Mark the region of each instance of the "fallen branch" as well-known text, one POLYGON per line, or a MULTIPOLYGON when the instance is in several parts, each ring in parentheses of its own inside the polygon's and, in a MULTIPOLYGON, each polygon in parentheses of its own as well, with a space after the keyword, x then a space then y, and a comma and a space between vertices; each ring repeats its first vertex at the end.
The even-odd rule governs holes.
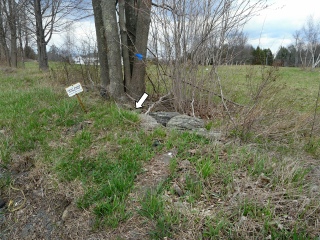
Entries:
POLYGON ((172 94, 171 93, 170 91, 169 93, 159 98, 159 100, 151 105, 145 113, 145 115, 149 114, 150 111, 158 104, 162 102, 162 100, 172 94))

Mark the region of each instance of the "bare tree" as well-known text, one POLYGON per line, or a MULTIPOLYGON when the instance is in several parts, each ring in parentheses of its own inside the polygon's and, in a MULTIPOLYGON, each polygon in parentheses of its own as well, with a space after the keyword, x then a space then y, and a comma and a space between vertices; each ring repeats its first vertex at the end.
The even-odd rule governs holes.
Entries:
POLYGON ((314 16, 309 16, 309 17, 306 24, 305 25, 302 29, 306 42, 308 51, 311 55, 311 68, 314 69, 320 62, 320 53, 316 55, 317 48, 320 42, 320 23, 316 23, 313 17, 314 16))
MULTIPOLYGON (((2 1, 2 7, 1 5, 2 11, 2 24, 3 22, 3 15, 5 15, 8 28, 9 34, 5 35, 6 38, 7 36, 10 40, 10 45, 9 43, 10 49, 10 53, 8 56, 8 58, 10 62, 10 66, 15 67, 17 67, 17 4, 15 0, 8 0, 6 1, 2 1)), ((1 34, 5 33, 1 29, 1 34)))
POLYGON ((63 31, 64 27, 69 24, 70 20, 74 20, 84 18, 81 14, 83 0, 70 0, 66 1, 58 0, 33 0, 27 2, 29 11, 30 18, 30 22, 34 24, 32 29, 36 36, 38 54, 39 68, 42 70, 48 70, 48 62, 47 51, 46 47, 51 39, 52 35, 55 31, 63 31))
MULTIPOLYGON (((147 49, 148 37, 150 25, 151 17, 150 18, 151 12, 151 0, 141 0, 136 17, 136 25, 134 34, 135 36, 135 45, 134 43, 135 52, 140 54, 146 58, 147 53, 147 49)), ((128 91, 127 92, 136 99, 140 97, 145 91, 145 84, 144 77, 145 79, 146 68, 145 61, 141 61, 139 58, 135 58, 133 63, 133 67, 131 79, 127 83, 126 87, 128 91)), ((127 52, 128 50, 124 44, 123 47, 123 52, 127 52)))
POLYGON ((294 32, 293 37, 295 41, 295 42, 294 46, 296 51, 295 52, 295 67, 299 66, 298 65, 299 59, 299 55, 300 57, 301 63, 302 61, 302 56, 303 44, 305 43, 303 43, 301 31, 298 30, 294 32))
POLYGON ((219 95, 222 100, 224 99, 223 93, 221 87, 223 83, 218 74, 218 69, 221 64, 231 62, 234 57, 236 50, 234 42, 240 39, 245 46, 245 36, 241 33, 245 23, 254 15, 267 7, 266 1, 228 0, 205 0, 193 1, 189 0, 173 1, 158 0, 153 3, 159 7, 154 9, 153 26, 157 28, 158 32, 156 36, 151 36, 152 42, 158 50, 159 55, 157 57, 166 63, 165 73, 164 74, 171 77, 172 86, 172 90, 175 100, 175 108, 180 111, 188 112, 191 109, 208 109, 213 106, 206 106, 206 104, 211 104, 209 99, 212 99, 212 95, 219 95), (205 89, 209 82, 212 82, 213 89, 205 89), (209 64, 212 66, 204 68, 200 67, 209 64))
POLYGON ((126 1, 122 0, 118 1, 114 0, 110 1, 104 0, 92 0, 94 10, 100 60, 100 64, 102 71, 101 75, 102 81, 102 85, 114 99, 124 99, 125 93, 133 98, 137 99, 141 97, 145 90, 145 82, 146 64, 145 60, 147 53, 147 45, 150 22, 151 6, 151 0, 130 0, 126 1), (107 59, 102 58, 105 49, 107 49, 106 53, 107 59), (139 54, 144 57, 134 58, 135 54, 139 54), (117 21, 118 17, 119 23, 117 21), (123 72, 122 70, 123 63, 123 72))
POLYGON ((121 60, 121 50, 120 41, 118 33, 117 20, 115 8, 116 1, 112 1, 102 0, 101 2, 102 16, 105 34, 106 41, 106 45, 108 50, 107 55, 109 74, 110 80, 109 91, 110 95, 118 99, 122 98, 124 95, 124 88, 122 71, 121 60))
POLYGON ((5 60, 9 66, 11 65, 10 61, 9 50, 8 45, 6 39, 6 32, 5 23, 6 25, 5 11, 6 5, 5 7, 5 2, 1 1, 0 2, 0 54, 1 60, 5 59, 5 60))
POLYGON ((103 24, 102 13, 101 4, 101 0, 92 0, 92 4, 93 8, 95 24, 97 40, 98 53, 99 57, 100 67, 101 89, 100 93, 103 97, 107 97, 107 89, 110 83, 108 64, 107 52, 106 37, 105 30, 103 24))
MULTIPOLYGON (((185 109, 189 96, 196 96, 194 88, 190 89, 187 82, 199 86, 203 86, 205 82, 217 75, 215 71, 207 71, 212 75, 204 74, 202 79, 199 79, 198 68, 199 64, 212 64, 216 67, 228 58, 232 60, 235 55, 235 48, 230 49, 228 43, 240 39, 242 27, 254 14, 267 7, 265 0, 254 1, 242 0, 202 0, 198 1, 188 0, 155 0, 151 2, 151 0, 108 0, 93 0, 97 33, 100 42, 104 42, 107 49, 107 66, 110 83, 108 89, 112 97, 119 100, 125 92, 137 100, 145 90, 145 73, 149 31, 152 24, 151 38, 153 46, 149 47, 155 51, 152 56, 167 63, 165 74, 172 77, 172 88, 175 95, 177 109, 185 109), (99 19, 99 2, 101 7, 101 17, 99 19), (103 31, 100 29, 102 17, 103 23, 103 31), (238 33, 238 39, 233 33, 238 33), (134 54, 140 54, 138 59, 134 54), (119 24, 118 22, 116 13, 118 13, 119 24)), ((245 40, 240 45, 244 47, 246 39, 243 34, 241 40, 245 40)), ((100 58, 100 64, 103 64, 100 58)))

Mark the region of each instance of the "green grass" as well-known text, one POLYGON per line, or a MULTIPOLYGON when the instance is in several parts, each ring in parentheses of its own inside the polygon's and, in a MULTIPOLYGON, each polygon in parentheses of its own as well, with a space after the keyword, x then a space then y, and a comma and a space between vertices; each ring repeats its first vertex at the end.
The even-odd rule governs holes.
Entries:
MULTIPOLYGON (((306 177, 309 171, 298 158, 288 156, 301 150, 292 150, 290 143, 282 145, 264 137, 254 138, 254 131, 247 132, 245 138, 253 141, 251 145, 231 143, 216 145, 210 140, 192 133, 171 131, 161 128, 148 132, 141 130, 137 113, 121 109, 114 103, 104 101, 93 93, 85 92, 80 95, 89 113, 83 112, 76 99, 67 97, 63 85, 53 84, 55 80, 47 75, 39 72, 30 62, 24 70, 20 69, 13 73, 0 74, 0 99, 0 151, 1 165, 10 169, 12 155, 36 152, 37 162, 44 163, 61 184, 78 183, 83 191, 75 200, 79 208, 91 211, 96 217, 95 227, 100 228, 108 227, 116 228, 135 214, 152 221, 154 228, 150 233, 150 238, 161 239, 165 237, 178 238, 189 231, 198 239, 233 238, 243 239, 250 238, 245 228, 238 225, 240 217, 245 217, 260 227, 260 231, 252 230, 257 237, 263 239, 270 235, 275 239, 308 239, 314 236, 314 227, 306 228, 308 218, 317 216, 317 201, 310 196, 310 203, 306 205, 304 210, 297 208, 291 215, 295 225, 288 221, 285 229, 281 229, 273 224, 294 207, 291 203, 295 200, 302 204, 304 200, 303 196, 308 196, 306 177), (162 184, 155 192, 147 192, 139 201, 139 208, 132 210, 128 196, 134 187, 135 180, 143 170, 143 165, 155 156, 166 152, 174 148, 178 152, 169 167, 170 179, 162 184), (188 215, 176 208, 174 202, 183 202, 189 207, 188 215), (172 189, 172 182, 178 182, 184 194, 178 197, 172 189), (257 187, 257 183, 262 175, 270 179, 270 185, 257 187), (186 170, 180 170, 179 165, 182 160, 190 161, 190 167, 186 170), (212 208, 210 216, 200 214, 212 208), (278 199, 272 195, 281 192, 278 199), (275 210, 279 204, 283 204, 279 210, 275 210), (271 149, 275 154, 269 154, 271 149)), ((294 95, 301 94, 293 101, 294 111, 300 113, 313 109, 307 103, 314 101, 318 81, 316 72, 307 72, 291 68, 281 68, 279 84, 286 84, 285 96, 293 99, 294 95)), ((225 76, 237 76, 233 79, 236 83, 227 89, 229 95, 232 99, 244 103, 249 103, 246 75, 250 71, 260 71, 237 66, 238 67, 222 67, 225 76)), ((316 136, 304 150, 315 155, 318 144, 316 136)), ((219 119, 208 122, 206 126, 207 130, 222 126, 224 122, 219 119)), ((10 175, 0 180, 0 189, 5 189, 10 183, 10 175)), ((243 134, 235 131, 228 136, 236 138, 243 134)))

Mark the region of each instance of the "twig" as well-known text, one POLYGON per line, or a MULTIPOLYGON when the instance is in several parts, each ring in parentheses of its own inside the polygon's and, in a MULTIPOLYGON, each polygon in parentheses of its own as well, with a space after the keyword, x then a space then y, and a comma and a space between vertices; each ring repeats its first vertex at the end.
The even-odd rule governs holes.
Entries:
POLYGON ((95 86, 95 85, 91 77, 90 70, 87 71, 88 74, 88 78, 90 81, 93 87, 95 86))
POLYGON ((157 104, 161 103, 164 98, 169 96, 171 93, 170 91, 169 93, 159 98, 159 100, 151 105, 145 113, 145 115, 149 114, 149 113, 157 104))
POLYGON ((137 100, 132 97, 132 96, 125 92, 125 93, 129 99, 130 98, 132 101, 136 101, 137 100))
MULTIPOLYGON (((22 204, 21 204, 17 207, 14 208, 14 206, 12 206, 12 208, 10 208, 9 209, 10 212, 14 212, 21 209, 25 204, 26 202, 26 198, 24 193, 22 189, 20 189, 13 187, 11 183, 10 184, 10 188, 16 191, 20 191, 21 192, 23 196, 23 200, 22 204)), ((14 201, 10 200, 9 205, 9 207, 11 207, 12 203, 13 205, 13 202, 14 201)))
POLYGON ((314 113, 312 126, 310 134, 309 143, 310 144, 312 137, 314 129, 315 122, 316 118, 317 111, 319 98, 320 98, 320 82, 319 85, 318 94, 317 96, 315 108, 314 113))
POLYGON ((193 96, 191 104, 192 112, 192 116, 195 117, 194 104, 194 90, 192 96, 193 94, 192 98, 193 96))
POLYGON ((221 84, 220 77, 217 72, 215 66, 214 68, 214 72, 217 78, 220 90, 221 99, 225 109, 228 115, 234 126, 236 126, 235 122, 232 116, 231 115, 229 110, 225 102, 225 99, 223 95, 223 92, 221 84))
POLYGON ((245 106, 238 103, 234 102, 233 101, 226 98, 223 95, 219 94, 218 94, 212 91, 202 88, 191 83, 184 80, 182 80, 182 82, 194 87, 202 91, 204 91, 212 94, 222 99, 227 102, 232 103, 234 105, 241 107, 245 107, 245 106))
POLYGON ((162 9, 168 10, 172 12, 175 12, 173 7, 169 6, 168 4, 164 4, 160 5, 153 2, 152 1, 152 5, 159 8, 164 8, 162 9))

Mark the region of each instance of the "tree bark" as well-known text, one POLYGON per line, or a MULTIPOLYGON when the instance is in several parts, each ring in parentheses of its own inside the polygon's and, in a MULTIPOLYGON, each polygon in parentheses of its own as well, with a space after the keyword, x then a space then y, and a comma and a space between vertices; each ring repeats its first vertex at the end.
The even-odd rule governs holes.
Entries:
POLYGON ((106 41, 107 49, 107 56, 109 71, 110 84, 109 88, 110 96, 117 100, 122 100, 124 95, 124 87, 122 71, 121 60, 120 41, 118 33, 118 26, 116 16, 116 0, 101 0, 102 17, 103 21, 106 41))
POLYGON ((107 52, 107 48, 105 34, 103 23, 101 7, 101 0, 92 0, 94 15, 95 24, 97 39, 98 53, 100 65, 101 88, 101 94, 103 97, 107 97, 107 90, 110 84, 109 72, 108 65, 107 52))
POLYGON ((41 0, 34 0, 34 9, 36 21, 36 34, 38 51, 38 55, 39 69, 45 71, 47 71, 49 68, 48 64, 48 60, 46 48, 47 43, 45 37, 45 36, 42 19, 41 2, 41 0))
POLYGON ((8 18, 9 22, 10 32, 10 53, 11 67, 17 68, 17 29, 16 25, 17 21, 16 16, 17 12, 16 11, 16 3, 14 0, 10 0, 8 1, 9 13, 8 18))
POLYGON ((142 54, 144 58, 142 61, 137 58, 134 59, 132 76, 129 84, 128 85, 128 92, 133 98, 138 99, 142 96, 145 91, 145 84, 146 62, 145 62, 147 51, 147 47, 149 30, 151 19, 151 8, 152 0, 141 0, 140 6, 139 6, 136 26, 136 30, 135 47, 136 53, 142 54))
POLYGON ((126 90, 127 83, 130 83, 131 79, 131 74, 130 61, 128 45, 127 36, 127 32, 125 14, 125 1, 123 0, 119 0, 119 19, 120 31, 122 47, 123 66, 124 70, 124 82, 125 92, 126 90))
POLYGON ((128 35, 127 36, 127 41, 129 53, 130 68, 131 74, 132 76, 134 59, 135 48, 134 43, 135 45, 136 27, 137 17, 137 13, 138 5, 136 0, 126 0, 125 5, 126 25, 128 35))
POLYGON ((6 42, 6 38, 3 23, 4 25, 3 18, 4 14, 3 7, 4 7, 2 1, 0 1, 0 49, 1 55, 0 53, 1 60, 2 60, 4 56, 5 60, 9 66, 11 66, 10 61, 9 53, 9 49, 6 42))

